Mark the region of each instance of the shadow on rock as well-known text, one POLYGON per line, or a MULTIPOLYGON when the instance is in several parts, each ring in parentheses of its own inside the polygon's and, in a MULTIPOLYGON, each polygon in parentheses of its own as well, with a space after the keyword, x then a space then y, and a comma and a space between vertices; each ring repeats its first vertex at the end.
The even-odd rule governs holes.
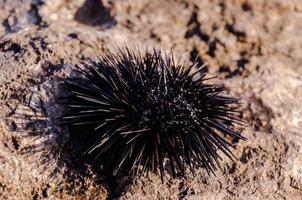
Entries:
MULTIPOLYGON (((65 111, 65 103, 63 102, 68 92, 64 90, 64 84, 65 79, 56 75, 49 74, 47 69, 46 78, 42 78, 41 82, 35 82, 26 91, 22 91, 25 96, 16 110, 13 116, 13 120, 8 119, 6 122, 12 124, 11 132, 32 141, 29 146, 20 150, 21 154, 28 157, 47 171, 51 179, 59 174, 63 175, 64 179, 68 184, 70 194, 74 194, 74 188, 79 187, 78 193, 83 194, 87 191, 89 186, 84 182, 88 179, 95 182, 94 185, 106 188, 108 193, 107 199, 115 199, 120 197, 127 189, 132 182, 133 177, 122 171, 114 176, 111 169, 104 169, 101 163, 91 161, 87 162, 84 157, 75 152, 75 147, 70 140, 68 126, 62 123, 62 117, 65 111)), ((49 65, 48 69, 62 69, 62 66, 49 65)))
POLYGON ((83 24, 89 25, 92 26, 100 26, 103 28, 110 28, 116 25, 116 22, 110 12, 110 9, 105 7, 102 2, 101 0, 86 0, 84 4, 77 11, 74 17, 75 20, 83 24))

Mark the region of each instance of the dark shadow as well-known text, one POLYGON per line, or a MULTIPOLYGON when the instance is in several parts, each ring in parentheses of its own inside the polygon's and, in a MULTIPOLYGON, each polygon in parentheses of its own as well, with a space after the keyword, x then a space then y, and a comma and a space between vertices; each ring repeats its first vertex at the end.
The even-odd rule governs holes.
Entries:
POLYGON ((116 25, 116 22, 113 16, 111 16, 110 9, 105 7, 102 2, 101 0, 86 0, 85 2, 76 12, 74 19, 80 23, 92 26, 100 26, 103 28, 110 28, 116 25))
POLYGON ((244 31, 240 31, 235 28, 234 25, 235 24, 231 24, 227 23, 225 26, 225 30, 237 37, 238 40, 241 41, 246 38, 246 33, 244 31))
POLYGON ((102 166, 95 164, 94 166, 93 164, 93 169, 96 174, 102 174, 101 179, 99 183, 106 187, 106 188, 108 192, 107 200, 119 199, 124 193, 126 193, 130 186, 133 182, 133 176, 128 174, 126 170, 124 171, 122 170, 115 175, 112 175, 112 170, 108 170, 102 169, 102 166))
MULTIPOLYGON (((115 162, 115 158, 112 157, 112 152, 110 148, 103 155, 98 157, 94 152, 89 155, 83 154, 87 149, 87 143, 89 143, 87 137, 69 137, 64 143, 61 150, 65 149, 64 152, 68 152, 70 156, 69 158, 70 164, 69 168, 74 169, 82 176, 88 176, 87 171, 88 165, 93 174, 97 176, 97 183, 103 186, 107 189, 108 193, 107 199, 117 199, 122 196, 123 193, 126 192, 129 187, 133 181, 133 175, 128 173, 130 168, 128 165, 121 169, 114 175, 115 166, 107 165, 109 161, 110 162, 115 162)), ((61 128, 63 135, 69 135, 74 129, 67 123, 61 118, 67 113, 68 115, 68 110, 67 106, 70 102, 68 99, 70 94, 68 90, 64 87, 66 80, 61 78, 60 83, 60 87, 57 95, 55 96, 56 102, 61 108, 57 113, 62 113, 58 118, 59 121, 58 126, 61 128)), ((72 70, 71 70, 70 76, 75 77, 80 75, 72 70)))
MULTIPOLYGON (((56 65, 48 64, 43 75, 37 80, 32 80, 31 85, 24 91, 19 91, 19 96, 25 96, 21 103, 7 119, 7 123, 13 134, 21 137, 34 138, 43 142, 31 144, 25 148, 20 149, 18 141, 13 138, 12 142, 16 149, 24 156, 33 158, 35 154, 42 153, 42 156, 33 161, 44 167, 45 171, 51 165, 56 165, 55 169, 51 171, 50 178, 53 177, 64 169, 63 175, 67 183, 70 187, 65 193, 74 194, 73 188, 79 186, 75 180, 83 181, 93 175, 97 184, 107 189, 108 193, 107 199, 118 199, 126 191, 133 181, 133 176, 128 174, 122 170, 114 176, 111 169, 104 170, 102 165, 98 163, 88 162, 80 155, 75 152, 74 147, 70 142, 68 127, 62 123, 62 117, 65 110, 65 104, 61 102, 68 93, 64 89, 63 85, 65 79, 55 75, 54 74, 64 67, 63 64, 56 65)), ((83 184, 80 191, 86 191, 88 186, 83 184)), ((110 160, 110 157, 107 158, 104 162, 110 160)))
POLYGON ((210 39, 209 35, 208 35, 202 31, 201 24, 198 20, 198 7, 194 6, 194 9, 191 16, 189 21, 187 25, 188 29, 184 37, 187 39, 193 37, 195 35, 201 39, 199 40, 206 42, 204 43, 208 43, 209 39, 210 39))

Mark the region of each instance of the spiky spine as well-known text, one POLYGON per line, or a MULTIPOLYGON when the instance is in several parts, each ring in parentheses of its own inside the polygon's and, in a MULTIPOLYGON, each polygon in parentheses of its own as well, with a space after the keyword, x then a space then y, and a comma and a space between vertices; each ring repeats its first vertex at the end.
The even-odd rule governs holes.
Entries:
POLYGON ((225 88, 214 85, 206 84, 205 71, 202 66, 198 66, 194 63, 188 66, 175 62, 173 56, 163 56, 160 52, 155 50, 151 53, 137 54, 126 48, 115 53, 107 52, 98 60, 85 63, 75 71, 77 75, 66 79, 65 86, 70 93, 66 100, 68 108, 64 119, 69 125, 71 142, 76 150, 84 157, 95 162, 100 163, 115 174, 122 168, 132 174, 143 174, 151 170, 155 171, 159 168, 162 178, 164 173, 164 159, 168 160, 173 175, 185 175, 185 166, 189 166, 192 172, 197 168, 202 166, 206 168, 208 172, 214 172, 219 164, 220 157, 217 151, 219 149, 230 158, 234 157, 230 149, 233 140, 244 139, 241 135, 230 128, 235 122, 240 122, 239 116, 240 112, 235 108, 238 104, 238 99, 221 95, 225 88))

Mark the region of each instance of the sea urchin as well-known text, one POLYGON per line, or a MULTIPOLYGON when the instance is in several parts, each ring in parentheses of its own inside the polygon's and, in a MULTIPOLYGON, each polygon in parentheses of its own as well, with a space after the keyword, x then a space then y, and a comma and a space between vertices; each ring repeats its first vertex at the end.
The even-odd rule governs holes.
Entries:
POLYGON ((225 88, 216 85, 206 84, 205 71, 203 66, 196 66, 196 62, 185 67, 186 63, 175 63, 173 56, 163 56, 161 52, 154 50, 150 53, 137 54, 126 48, 115 53, 107 52, 97 60, 84 63, 76 69, 76 75, 66 78, 65 87, 70 93, 66 99, 67 110, 63 119, 69 125, 70 137, 73 148, 87 160, 100 164, 106 169, 110 169, 114 175, 123 168, 127 173, 142 174, 146 172, 159 170, 162 178, 166 165, 173 175, 184 175, 186 165, 194 172, 194 168, 203 167, 209 172, 213 172, 219 165, 220 157, 217 150, 220 150, 231 159, 235 156, 231 153, 232 141, 245 138, 230 128, 235 123, 240 121, 240 113, 237 109, 239 100, 221 95, 225 88))

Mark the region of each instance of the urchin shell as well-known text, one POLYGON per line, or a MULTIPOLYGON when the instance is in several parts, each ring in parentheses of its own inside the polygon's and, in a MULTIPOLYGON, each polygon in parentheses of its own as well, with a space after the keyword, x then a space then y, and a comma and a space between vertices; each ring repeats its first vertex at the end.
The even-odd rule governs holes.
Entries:
POLYGON ((204 167, 208 172, 215 171, 221 159, 217 151, 220 150, 231 159, 235 156, 231 153, 232 141, 245 138, 232 129, 233 124, 240 121, 240 113, 237 109, 239 100, 221 94, 225 89, 216 85, 207 84, 204 67, 199 66, 195 63, 188 65, 184 62, 175 63, 173 56, 163 56, 160 51, 154 50, 150 53, 146 52, 137 54, 126 48, 115 53, 107 51, 96 61, 91 61, 84 63, 75 70, 76 74, 66 79, 64 85, 69 94, 66 100, 67 110, 63 119, 69 126, 71 145, 87 161, 101 165, 115 174, 122 169, 130 174, 143 174, 149 171, 159 171, 162 177, 166 163, 173 175, 184 175, 187 165, 193 173, 195 168, 204 167))

